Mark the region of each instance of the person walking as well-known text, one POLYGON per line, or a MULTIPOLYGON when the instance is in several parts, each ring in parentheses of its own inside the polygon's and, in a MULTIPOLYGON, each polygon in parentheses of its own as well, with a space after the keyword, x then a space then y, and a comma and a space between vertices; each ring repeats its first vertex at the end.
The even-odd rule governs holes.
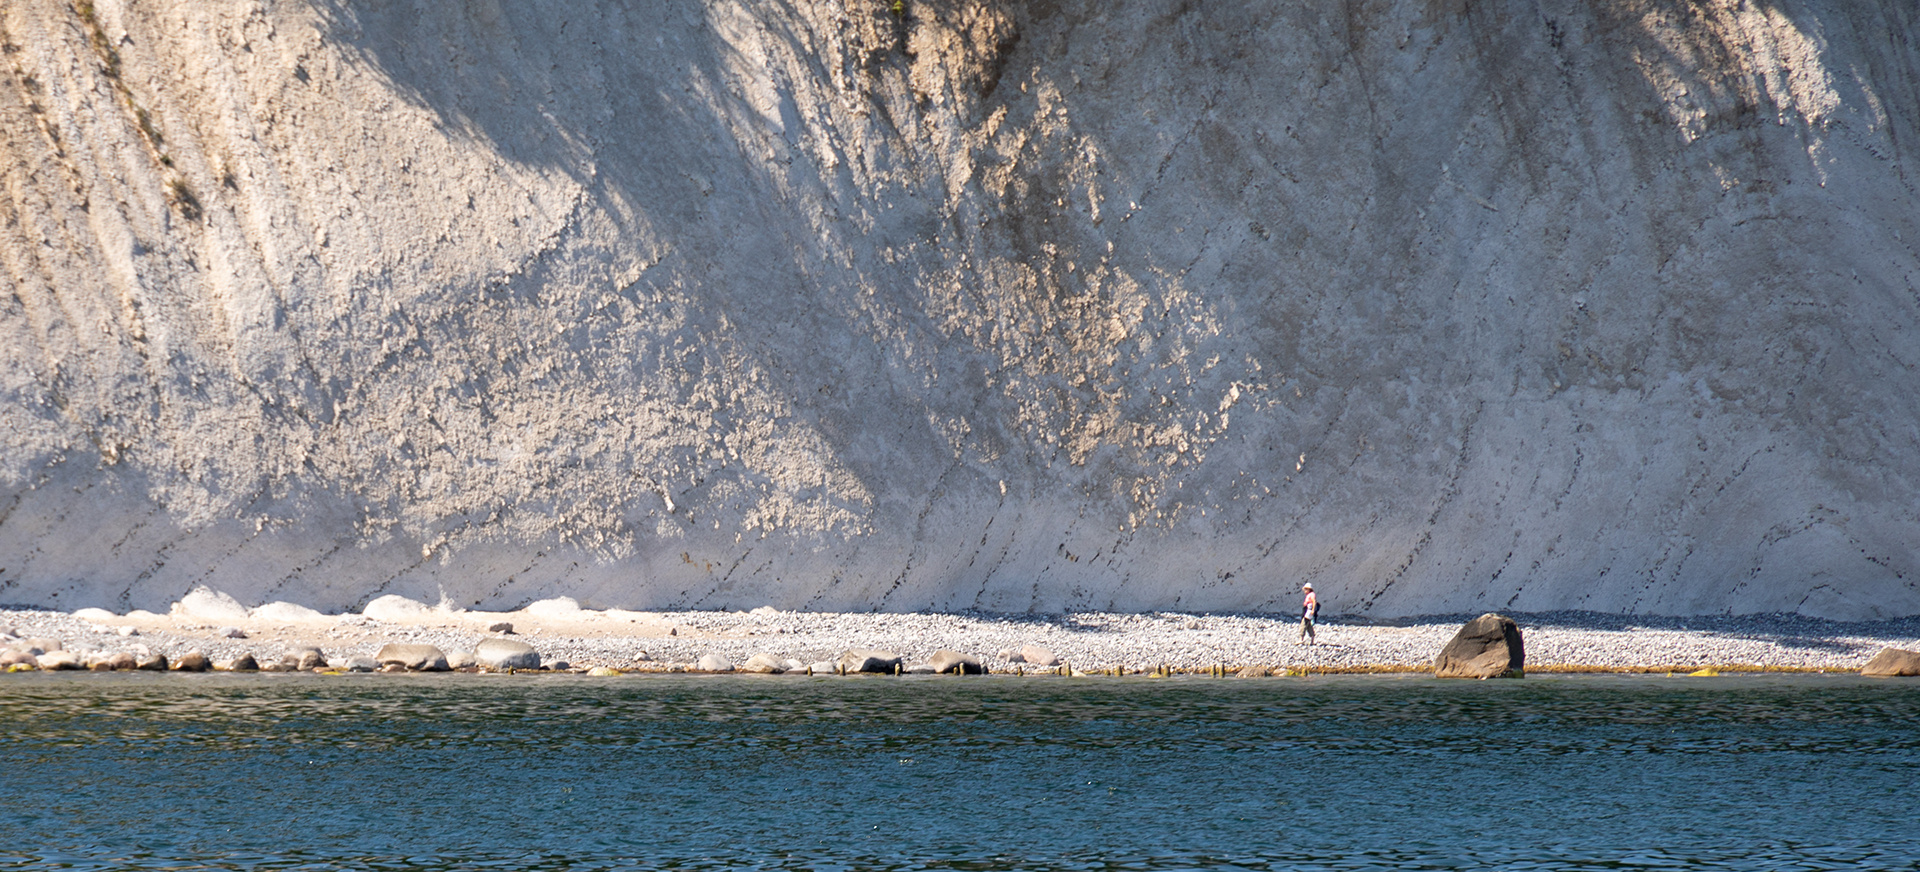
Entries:
POLYGON ((1300 639, 1310 645, 1316 643, 1314 622, 1318 611, 1318 601, 1310 582, 1303 585, 1304 597, 1300 639))

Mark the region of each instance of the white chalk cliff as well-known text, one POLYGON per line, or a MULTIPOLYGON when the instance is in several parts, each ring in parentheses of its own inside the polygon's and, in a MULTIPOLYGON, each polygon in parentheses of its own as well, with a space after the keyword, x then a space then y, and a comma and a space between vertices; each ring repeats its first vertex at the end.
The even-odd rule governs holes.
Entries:
POLYGON ((1329 612, 1387 616, 1501 609, 1683 614, 1780 611, 1851 620, 1920 614, 1920 189, 1920 8, 1908 0, 1361 0, 1340 3, 1162 0, 470 0, 18 0, 0 15, 0 603, 157 609, 202 584, 240 600, 348 609, 385 594, 499 609, 562 594, 599 608, 1286 610, 1312 580, 1329 612))

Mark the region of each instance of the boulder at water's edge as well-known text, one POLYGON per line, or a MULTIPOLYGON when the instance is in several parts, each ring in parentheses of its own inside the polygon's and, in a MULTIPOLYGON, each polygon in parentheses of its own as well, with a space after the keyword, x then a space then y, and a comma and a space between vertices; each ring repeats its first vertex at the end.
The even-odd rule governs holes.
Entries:
POLYGON ((1920 676, 1920 652, 1886 647, 1873 657, 1860 671, 1862 676, 1893 677, 1920 676))
POLYGON ((1435 676, 1443 678, 1518 678, 1524 675, 1524 648, 1520 629, 1514 620, 1498 614, 1488 613, 1469 621, 1443 649, 1434 662, 1435 676))

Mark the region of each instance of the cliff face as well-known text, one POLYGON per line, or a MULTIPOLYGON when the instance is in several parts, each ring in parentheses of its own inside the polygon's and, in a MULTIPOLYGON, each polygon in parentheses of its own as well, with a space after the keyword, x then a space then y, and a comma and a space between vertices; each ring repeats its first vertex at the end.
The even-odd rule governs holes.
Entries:
POLYGON ((1906 0, 1530 0, 1321 3, 961 0, 738 2, 27 1, 0 6, 0 268, 0 602, 155 609, 201 583, 241 598, 346 608, 385 593, 495 607, 566 593, 592 606, 883 609, 1288 609, 1309 579, 1330 611, 1381 616, 1503 608, 1665 613, 1788 611, 1849 620, 1920 613, 1920 253, 1912 150, 1920 139, 1920 13, 1906 0))

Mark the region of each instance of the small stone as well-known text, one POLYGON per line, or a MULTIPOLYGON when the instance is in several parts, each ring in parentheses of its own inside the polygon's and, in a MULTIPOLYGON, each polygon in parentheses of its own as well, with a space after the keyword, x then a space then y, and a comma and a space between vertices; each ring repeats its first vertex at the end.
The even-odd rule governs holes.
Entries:
POLYGON ((695 665, 696 670, 707 672, 732 672, 736 667, 726 658, 720 655, 712 653, 706 653, 699 658, 695 665))
POLYGON ((414 671, 447 671, 450 667, 448 659, 440 649, 430 644, 396 643, 387 643, 374 656, 375 661, 383 665, 398 664, 402 669, 414 671))
POLYGON ((588 670, 587 674, 591 676, 602 677, 617 676, 623 674, 620 670, 611 667, 601 666, 597 666, 588 670))
POLYGON ((906 667, 901 671, 905 674, 926 675, 939 674, 935 667, 930 664, 915 664, 906 667))
POLYGON ((217 635, 223 638, 234 639, 243 639, 248 638, 248 634, 243 630, 239 628, 230 626, 221 628, 217 631, 217 635))
POLYGON ((648 651, 642 650, 636 653, 633 658, 633 662, 652 662, 653 658, 648 651))
POLYGON ((1872 658, 1861 670, 1860 674, 1864 676, 1885 677, 1901 677, 1920 676, 1920 652, 1911 651, 1889 647, 1885 647, 1872 658))
POLYGON ((344 671, 364 673, 375 672, 380 668, 380 664, 372 658, 364 656, 354 656, 345 659, 341 666, 344 671))
POLYGON ((135 668, 144 671, 168 671, 170 667, 168 659, 163 654, 153 653, 138 659, 135 668))
POLYGON ((1435 675, 1441 678, 1518 678, 1524 676, 1524 647, 1519 627, 1513 619, 1489 612, 1468 622, 1443 649, 1434 661, 1435 675))
POLYGON ((837 669, 837 665, 831 661, 819 661, 805 666, 802 671, 815 675, 831 675, 836 673, 837 669))
POLYGON ((505 635, 515 635, 515 630, 512 623, 503 621, 494 623, 487 628, 488 632, 497 633, 505 635))
POLYGON ((129 652, 116 652, 106 658, 103 662, 112 670, 132 670, 138 668, 138 660, 135 655, 129 652))
POLYGON ((870 649, 855 649, 842 654, 838 662, 846 673, 869 673, 892 674, 900 667, 902 658, 897 653, 870 649))
POLYGON ((449 669, 458 670, 475 666, 474 653, 468 649, 449 653, 446 657, 449 669))
POLYGON ((546 665, 544 668, 557 672, 564 671, 568 671, 572 669, 572 665, 567 661, 563 660, 558 660, 546 665))
POLYGON ((740 671, 763 674, 776 674, 786 671, 781 660, 773 655, 765 653, 755 653, 740 667, 740 671))
POLYGON ((1060 665, 1061 659, 1048 649, 1032 644, 1025 644, 1020 651, 1020 659, 1015 661, 1044 667, 1060 665))
POLYGON ((213 666, 207 656, 202 652, 195 650, 182 655, 170 665, 171 671, 194 672, 206 672, 213 666))
POLYGON ((276 673, 297 671, 297 667, 284 661, 270 661, 259 665, 259 671, 276 673))
POLYGON ((519 641, 494 638, 482 639, 475 647, 474 656, 476 665, 489 670, 500 671, 511 669, 534 669, 539 667, 541 662, 540 656, 531 646, 519 641))
POLYGON ((783 674, 789 672, 804 670, 807 665, 798 659, 788 658, 781 662, 781 670, 783 674))
POLYGON ((935 653, 928 663, 935 673, 942 674, 952 672, 958 674, 980 674, 985 670, 979 658, 963 654, 947 649, 941 649, 935 653))
POLYGON ((131 637, 140 635, 138 628, 130 625, 119 627, 117 632, 123 637, 131 637))
POLYGON ((403 673, 409 671, 404 665, 396 662, 389 662, 381 665, 377 671, 384 673, 403 673))

